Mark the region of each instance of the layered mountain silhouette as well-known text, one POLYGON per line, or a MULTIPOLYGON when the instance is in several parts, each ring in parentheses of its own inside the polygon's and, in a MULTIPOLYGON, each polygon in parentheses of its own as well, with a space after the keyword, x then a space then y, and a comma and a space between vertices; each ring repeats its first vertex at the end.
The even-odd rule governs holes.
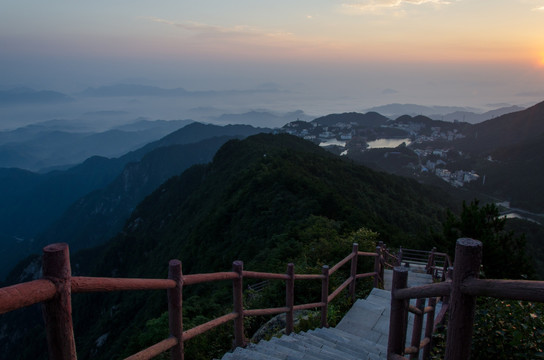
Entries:
POLYGON ((36 90, 29 88, 22 87, 20 88, 15 88, 8 90, 0 91, 0 106, 22 105, 27 104, 56 104, 76 101, 73 98, 65 94, 59 92, 48 90, 36 90))
POLYGON ((97 244, 117 231, 134 206, 159 185, 170 177, 178 174, 191 165, 210 161, 217 149, 230 138, 246 136, 269 130, 243 125, 222 126, 193 123, 139 149, 117 158, 92 157, 81 164, 66 170, 39 174, 17 169, 0 169, 0 237, 3 256, 0 269, 2 276, 25 255, 40 251, 42 243, 63 241, 74 244, 77 249, 97 244), (106 217, 109 221, 103 225, 99 220, 106 217))
MULTIPOLYGON (((169 258, 182 259, 184 273, 227 271, 235 259, 243 260, 248 269, 274 269, 312 249, 316 244, 347 235, 363 227, 374 230, 390 245, 409 243, 426 247, 433 244, 433 232, 440 230, 445 208, 451 205, 443 192, 423 186, 412 180, 376 172, 336 156, 309 142, 290 135, 259 134, 243 140, 230 140, 221 147, 210 164, 193 166, 162 184, 136 207, 120 233, 101 247, 73 254, 72 267, 76 273, 94 276, 137 277, 164 277, 169 258)), ((160 325, 166 303, 163 292, 118 292, 109 294, 79 295, 73 299, 75 325, 78 341, 78 359, 108 359, 126 356, 139 350, 146 344, 150 321, 160 325), (106 341, 96 341, 107 332, 106 341)), ((229 284, 184 290, 184 309, 198 308, 199 322, 224 311, 223 306, 231 301, 229 284)), ((28 323, 26 332, 20 329, 17 344, 9 343, 9 337, 0 337, 0 346, 6 356, 17 353, 20 359, 40 359, 41 335, 28 323)), ((19 274, 32 274, 32 261, 19 266, 19 274)), ((8 318, 5 333, 15 332, 8 318)), ((314 254, 321 259, 324 254, 314 254)))

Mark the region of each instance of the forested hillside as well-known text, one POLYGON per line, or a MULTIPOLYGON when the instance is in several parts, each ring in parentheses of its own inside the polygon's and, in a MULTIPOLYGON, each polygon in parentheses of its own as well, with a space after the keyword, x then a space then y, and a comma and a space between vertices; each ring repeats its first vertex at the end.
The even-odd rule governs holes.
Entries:
MULTIPOLYGON (((133 277, 166 277, 168 259, 182 259, 184 274, 229 270, 234 259, 244 260, 246 269, 284 272, 287 261, 293 261, 298 270, 337 260, 330 257, 338 255, 338 247, 346 246, 345 252, 349 252, 350 236, 363 227, 379 234, 377 238, 392 246, 402 245, 417 248, 429 248, 433 246, 436 234, 441 233, 446 208, 451 206, 445 194, 411 180, 373 171, 333 155, 310 143, 292 136, 259 134, 246 139, 228 141, 217 153, 210 165, 197 165, 164 183, 138 206, 121 232, 104 246, 73 255, 72 266, 76 274, 98 276, 133 277)), ((76 295, 73 299, 75 328, 79 359, 116 359, 137 351, 147 340, 142 336, 159 327, 166 304, 164 291, 76 295)), ((226 304, 231 302, 231 290, 228 283, 204 287, 192 287, 185 290, 186 327, 224 313, 226 304)), ((15 354, 21 359, 41 359, 45 345, 38 327, 22 327, 21 313, 5 314, 6 334, 13 335, 1 338, 0 348, 8 357, 15 354)), ((218 351, 230 341, 218 338, 216 343, 207 345, 218 351)))
POLYGON ((178 175, 188 167, 196 163, 208 163, 222 143, 232 138, 241 138, 270 130, 244 125, 233 125, 221 126, 206 124, 192 123, 136 150, 119 157, 111 159, 95 156, 72 168, 40 174, 20 169, 0 169, 0 281, 17 262, 30 254, 39 252, 43 244, 53 242, 67 242, 76 249, 87 248, 101 243, 119 231, 135 206, 147 195, 171 176, 178 175))

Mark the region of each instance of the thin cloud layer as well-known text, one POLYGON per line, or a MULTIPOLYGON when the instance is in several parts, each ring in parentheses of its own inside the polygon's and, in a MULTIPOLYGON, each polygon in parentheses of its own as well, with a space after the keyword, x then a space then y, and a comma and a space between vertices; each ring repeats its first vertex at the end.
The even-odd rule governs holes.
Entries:
POLYGON ((441 0, 355 0, 350 2, 341 4, 343 9, 352 13, 371 13, 389 10, 401 10, 407 5, 446 5, 451 4, 451 1, 441 0))
POLYGON ((191 32, 195 33, 197 35, 207 37, 281 37, 288 37, 293 35, 287 32, 268 32, 261 29, 245 25, 238 25, 230 27, 225 27, 201 23, 192 21, 182 22, 176 22, 160 18, 153 17, 146 19, 159 23, 165 24, 191 32))

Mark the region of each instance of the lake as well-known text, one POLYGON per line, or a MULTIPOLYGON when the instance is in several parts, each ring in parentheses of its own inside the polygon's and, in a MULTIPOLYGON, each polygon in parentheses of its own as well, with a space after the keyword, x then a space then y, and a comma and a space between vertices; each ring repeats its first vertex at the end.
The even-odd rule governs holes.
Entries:
POLYGON ((411 141, 408 137, 403 139, 379 139, 372 141, 368 142, 368 149, 385 148, 395 148, 402 144, 402 143, 406 143, 406 145, 410 145, 411 141))

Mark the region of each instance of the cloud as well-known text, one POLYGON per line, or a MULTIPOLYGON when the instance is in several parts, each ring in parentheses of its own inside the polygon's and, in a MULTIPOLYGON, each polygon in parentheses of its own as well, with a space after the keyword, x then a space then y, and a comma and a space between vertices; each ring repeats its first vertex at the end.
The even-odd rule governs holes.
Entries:
POLYGON ((541 7, 534 8, 533 11, 543 11, 544 13, 544 6, 539 6, 541 7))
POLYGON ((286 32, 272 32, 257 28, 245 25, 238 25, 230 27, 226 27, 206 24, 192 21, 180 22, 176 22, 160 18, 153 17, 149 17, 145 19, 155 22, 169 25, 193 33, 198 36, 203 37, 273 37, 290 36, 293 34, 286 32))
POLYGON ((446 5, 451 4, 451 1, 443 0, 353 0, 348 3, 343 3, 341 8, 351 13, 357 13, 361 14, 366 13, 373 13, 386 10, 400 10, 406 5, 446 5))

